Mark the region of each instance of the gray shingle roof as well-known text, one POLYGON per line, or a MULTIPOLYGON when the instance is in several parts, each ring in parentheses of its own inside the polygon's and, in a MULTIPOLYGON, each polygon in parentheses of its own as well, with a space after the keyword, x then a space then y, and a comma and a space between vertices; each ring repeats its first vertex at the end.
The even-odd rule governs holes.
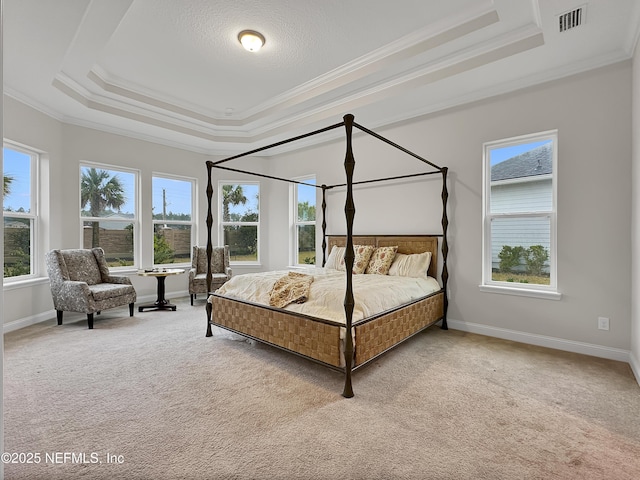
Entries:
POLYGON ((506 160, 491 167, 491 181, 495 181, 548 174, 552 174, 552 144, 551 142, 506 160))

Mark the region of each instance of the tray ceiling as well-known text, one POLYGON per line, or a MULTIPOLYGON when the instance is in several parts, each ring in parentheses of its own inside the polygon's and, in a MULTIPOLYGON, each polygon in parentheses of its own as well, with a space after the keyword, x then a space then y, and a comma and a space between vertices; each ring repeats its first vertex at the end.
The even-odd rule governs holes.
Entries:
POLYGON ((341 120, 344 114, 353 113, 359 123, 374 128, 631 58, 638 33, 640 2, 629 0, 395 0, 273 0, 269 1, 227 0, 4 0, 4 93, 67 123, 81 125, 210 154, 228 154, 257 147, 341 120), (267 40, 257 54, 243 50, 236 36, 245 28, 260 31, 267 40), (581 7, 581 25, 560 33, 560 16, 581 7))

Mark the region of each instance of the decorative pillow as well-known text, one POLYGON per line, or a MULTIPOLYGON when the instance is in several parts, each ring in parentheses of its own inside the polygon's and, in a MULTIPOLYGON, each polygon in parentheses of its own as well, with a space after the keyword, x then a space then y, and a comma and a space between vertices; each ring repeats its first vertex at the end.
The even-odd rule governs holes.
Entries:
MULTIPOLYGON (((352 272, 354 274, 360 274, 364 273, 368 265, 371 256, 375 248, 374 246, 370 245, 353 245, 355 257, 352 272)), ((340 263, 340 269, 345 271, 345 266, 344 253, 340 263)))
POLYGON ((372 254, 367 267, 365 273, 370 274, 387 275, 390 267, 395 257, 398 246, 388 246, 386 247, 377 247, 372 254))
POLYGON ((344 270, 344 263, 341 264, 345 253, 346 247, 340 247, 334 244, 325 264, 325 268, 335 269, 340 270, 344 270))
POLYGON ((412 254, 408 255, 404 254, 396 254, 395 258, 389 270, 388 274, 394 276, 417 277, 426 277, 431 258, 431 252, 425 252, 420 254, 412 254))

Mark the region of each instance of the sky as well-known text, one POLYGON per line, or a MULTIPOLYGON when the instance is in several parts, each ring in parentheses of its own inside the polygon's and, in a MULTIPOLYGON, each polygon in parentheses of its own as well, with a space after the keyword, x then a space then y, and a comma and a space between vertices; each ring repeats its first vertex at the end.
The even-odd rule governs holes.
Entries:
POLYGON ((491 149, 490 154, 491 162, 491 166, 518 155, 550 142, 552 140, 544 140, 540 141, 499 148, 491 149))
MULTIPOLYGON (((318 188, 312 187, 305 185, 298 185, 298 197, 300 202, 303 203, 306 201, 311 205, 315 205, 316 201, 316 195, 318 188)), ((304 180, 304 183, 311 184, 316 184, 315 179, 310 180, 304 180)))
MULTIPOLYGON (((230 205, 230 213, 234 213, 243 214, 249 211, 257 211, 258 207, 256 199, 256 195, 258 192, 258 185, 254 184, 243 184, 242 184, 244 196, 248 199, 246 205, 230 205)), ((310 205, 314 205, 316 200, 316 188, 304 185, 298 185, 299 199, 302 202, 308 201, 310 205)), ((315 180, 305 180, 304 183, 315 184, 315 180)))
MULTIPOLYGON (((135 175, 132 173, 106 169, 108 168, 102 168, 96 167, 97 170, 102 170, 107 171, 110 175, 109 179, 116 175, 124 190, 125 203, 120 208, 120 213, 125 214, 134 214, 135 212, 134 205, 135 207, 135 175)), ((82 166, 80 171, 83 172, 93 167, 82 166)), ((88 209, 88 206, 84 207, 88 209)))
POLYGON ((152 184, 152 200, 153 214, 160 214, 163 210, 163 189, 165 193, 164 196, 166 203, 166 212, 177 214, 192 214, 192 183, 188 181, 172 179, 161 177, 153 177, 152 184))
POLYGON ((247 201, 244 205, 242 204, 237 205, 229 204, 229 213, 236 213, 241 215, 245 214, 249 212, 259 212, 259 199, 257 198, 259 191, 259 185, 247 183, 247 184, 242 183, 242 189, 244 197, 246 197, 247 201))
POLYGON ((31 158, 30 155, 11 149, 3 148, 3 176, 9 176, 14 179, 10 187, 10 194, 4 198, 4 210, 10 209, 15 211, 21 208, 28 212, 30 211, 30 192, 31 188, 30 179, 31 158))
MULTIPOLYGON (((11 192, 4 200, 4 208, 15 210, 22 208, 28 212, 30 208, 30 155, 4 147, 4 175, 8 175, 15 179, 11 185, 11 192)), ((191 208, 192 182, 183 181, 160 177, 153 177, 153 195, 152 202, 154 214, 162 212, 162 190, 166 190, 167 211, 179 214, 191 214, 191 208)), ((493 149, 491 151, 491 166, 551 141, 549 140, 541 141, 493 149)), ((121 213, 133 213, 135 193, 134 184, 135 176, 131 173, 114 171, 113 174, 117 174, 125 189, 126 202, 121 208, 121 213)), ((245 196, 250 200, 246 205, 232 206, 230 210, 234 213, 243 213, 250 209, 257 210, 257 204, 255 197, 258 190, 257 185, 244 184, 245 196)), ((300 184, 298 189, 300 202, 308 201, 311 205, 315 203, 317 189, 300 184)))
MULTIPOLYGON (((11 192, 4 200, 4 209, 10 208, 16 210, 22 207, 27 212, 30 208, 30 155, 4 147, 4 175, 10 175, 14 180, 11 185, 11 192)), ((166 211, 178 214, 191 214, 192 206, 191 200, 192 192, 192 182, 159 177, 154 177, 152 183, 152 204, 154 213, 162 213, 163 195, 163 188, 166 193, 166 211)), ((117 175, 124 188, 126 201, 119 211, 123 213, 134 213, 135 185, 135 177, 133 173, 124 172, 105 169, 113 175, 117 175)), ((258 191, 258 186, 253 184, 243 184, 245 195, 248 199, 248 203, 243 206, 231 207, 232 212, 243 213, 249 210, 257 210, 256 195, 258 191)), ((303 185, 298 185, 299 197, 301 202, 307 201, 313 205, 316 198, 316 188, 303 185)), ((315 181, 305 180, 305 183, 315 183, 315 181)))

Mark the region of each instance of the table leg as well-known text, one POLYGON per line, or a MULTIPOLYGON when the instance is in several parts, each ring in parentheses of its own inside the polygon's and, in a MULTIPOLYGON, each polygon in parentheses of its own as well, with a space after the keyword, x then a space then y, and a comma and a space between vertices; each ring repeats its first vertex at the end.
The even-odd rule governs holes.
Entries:
POLYGON ((156 302, 151 304, 141 305, 138 308, 139 312, 145 311, 143 309, 165 310, 169 310, 176 311, 176 305, 171 304, 169 300, 165 299, 165 284, 166 274, 161 276, 156 276, 157 282, 157 298, 156 302))

